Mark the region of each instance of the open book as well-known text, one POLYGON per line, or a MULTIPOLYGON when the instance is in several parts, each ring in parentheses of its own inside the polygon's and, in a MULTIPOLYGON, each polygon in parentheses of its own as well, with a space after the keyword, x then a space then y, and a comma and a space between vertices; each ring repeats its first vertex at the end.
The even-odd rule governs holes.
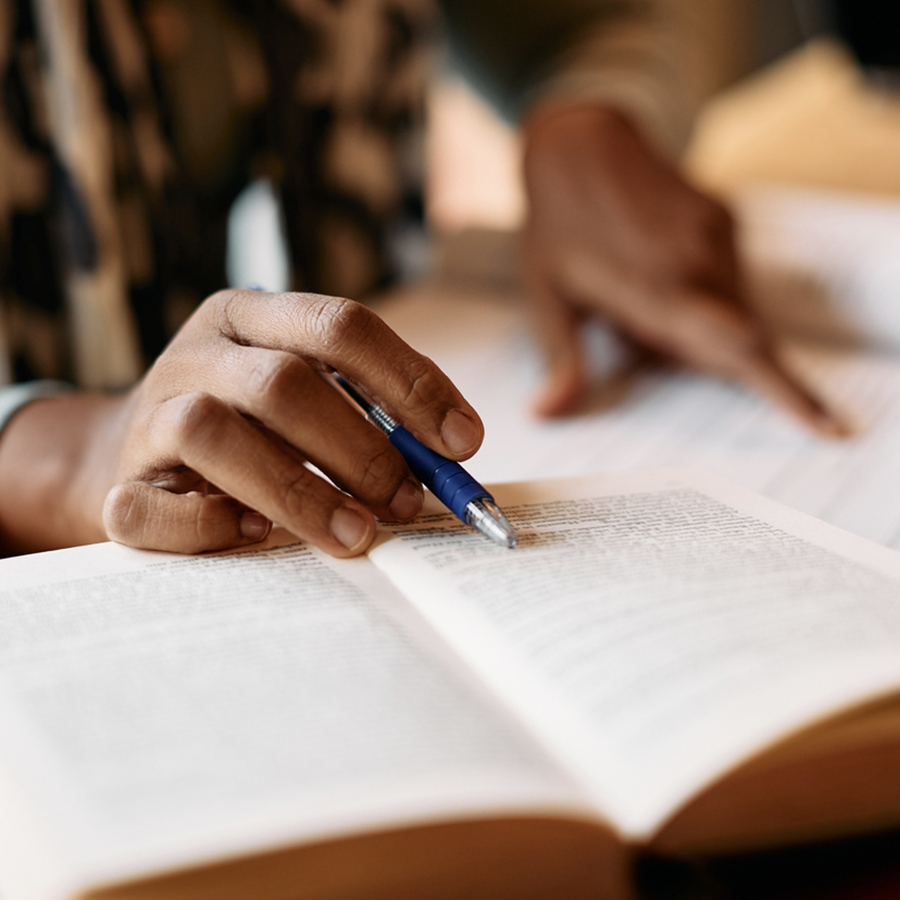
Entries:
POLYGON ((520 532, 520 549, 501 550, 434 507, 412 525, 385 528, 367 559, 332 561, 281 533, 260 550, 190 558, 140 552, 109 543, 0 562, 0 888, 2 900, 62 900, 66 898, 231 898, 629 897, 629 860, 642 846, 680 855, 773 844, 876 828, 900 821, 900 555, 700 472, 664 472, 499 486, 494 493, 520 532))

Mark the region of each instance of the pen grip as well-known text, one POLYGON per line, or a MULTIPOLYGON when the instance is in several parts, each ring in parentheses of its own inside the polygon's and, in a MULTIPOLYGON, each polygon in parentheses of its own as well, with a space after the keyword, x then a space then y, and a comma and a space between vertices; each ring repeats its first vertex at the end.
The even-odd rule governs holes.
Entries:
POLYGON ((478 498, 490 497, 489 493, 459 464, 440 455, 424 445, 402 426, 397 426, 389 435, 389 440, 401 453, 418 479, 462 521, 466 522, 466 508, 469 502, 478 498))

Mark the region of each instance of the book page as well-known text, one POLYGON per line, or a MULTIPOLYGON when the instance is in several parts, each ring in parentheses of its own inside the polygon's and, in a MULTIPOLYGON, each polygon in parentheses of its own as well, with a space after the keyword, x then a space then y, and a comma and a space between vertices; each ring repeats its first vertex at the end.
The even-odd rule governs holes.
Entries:
POLYGON ((537 420, 528 410, 541 378, 539 355, 529 332, 520 300, 470 287, 417 288, 381 308, 386 319, 412 345, 435 360, 481 414, 487 431, 483 447, 466 467, 483 482, 516 481, 660 467, 703 466, 746 487, 877 542, 900 549, 900 403, 900 357, 848 348, 792 343, 786 349, 788 361, 818 393, 855 425, 855 435, 842 441, 819 438, 742 387, 717 379, 676 370, 637 371, 616 369, 622 360, 609 336, 600 329, 588 334, 598 371, 596 390, 581 414, 553 421, 537 420))
POLYGON ((601 809, 629 835, 646 838, 683 802, 710 781, 777 738, 859 700, 900 686, 900 555, 779 506, 710 475, 661 473, 657 475, 598 476, 594 479, 495 486, 494 495, 520 533, 520 548, 510 551, 495 546, 435 508, 432 518, 389 530, 401 540, 389 540, 369 554, 470 662, 579 776, 601 809))
POLYGON ((573 801, 574 790, 508 716, 421 627, 417 631, 401 597, 365 559, 335 563, 294 542, 271 550, 187 558, 100 545, 0 562, 0 765, 48 831, 46 845, 54 848, 35 871, 13 846, 0 846, 0 895, 6 900, 63 896, 74 887, 355 830, 493 811, 558 809, 573 801))

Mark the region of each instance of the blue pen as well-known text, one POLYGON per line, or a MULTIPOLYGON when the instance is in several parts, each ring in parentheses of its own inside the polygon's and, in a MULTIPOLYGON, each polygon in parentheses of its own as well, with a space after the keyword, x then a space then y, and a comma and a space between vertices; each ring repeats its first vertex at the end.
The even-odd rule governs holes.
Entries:
POLYGON ((502 546, 513 549, 518 544, 516 533, 488 491, 482 486, 458 463, 440 455, 424 445, 394 420, 379 406, 370 400, 341 376, 335 373, 329 377, 366 415, 367 419, 386 434, 393 446, 397 448, 419 480, 462 521, 502 546))

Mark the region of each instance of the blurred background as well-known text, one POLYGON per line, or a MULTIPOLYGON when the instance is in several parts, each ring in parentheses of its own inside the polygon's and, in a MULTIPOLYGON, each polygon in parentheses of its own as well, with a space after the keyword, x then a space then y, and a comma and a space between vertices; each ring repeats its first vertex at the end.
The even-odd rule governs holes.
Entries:
MULTIPOLYGON (((741 220, 760 216, 740 201, 750 187, 773 186, 830 191, 853 198, 900 196, 900 4, 893 0, 662 0, 678 22, 690 51, 690 80, 699 115, 683 161, 696 182, 734 202, 741 220)), ((506 237, 520 225, 525 211, 520 175, 520 147, 517 131, 472 90, 448 56, 438 68, 431 90, 427 144, 427 211, 437 242, 417 249, 420 257, 407 268, 416 275, 443 269, 444 277, 504 281, 512 270, 513 245, 506 237)), ((231 222, 229 274, 232 285, 258 284, 274 290, 287 288, 289 273, 283 249, 277 205, 269 185, 263 181, 250 186, 236 203, 231 222)), ((838 221, 831 243, 846 229, 838 221)), ((817 208, 804 218, 819 221, 817 208)), ((761 215, 770 220, 770 203, 761 215)), ((881 234, 887 233, 881 222, 875 224, 881 234)))
MULTIPOLYGON (((684 160, 697 180, 725 194, 748 184, 766 182, 900 194, 900 6, 893 0, 669 0, 691 47, 691 79, 700 114, 684 160)), ((430 142, 429 213, 439 231, 453 231, 468 226, 510 228, 520 221, 524 208, 518 176, 518 143, 514 129, 501 122, 448 65, 433 91, 430 142)))

